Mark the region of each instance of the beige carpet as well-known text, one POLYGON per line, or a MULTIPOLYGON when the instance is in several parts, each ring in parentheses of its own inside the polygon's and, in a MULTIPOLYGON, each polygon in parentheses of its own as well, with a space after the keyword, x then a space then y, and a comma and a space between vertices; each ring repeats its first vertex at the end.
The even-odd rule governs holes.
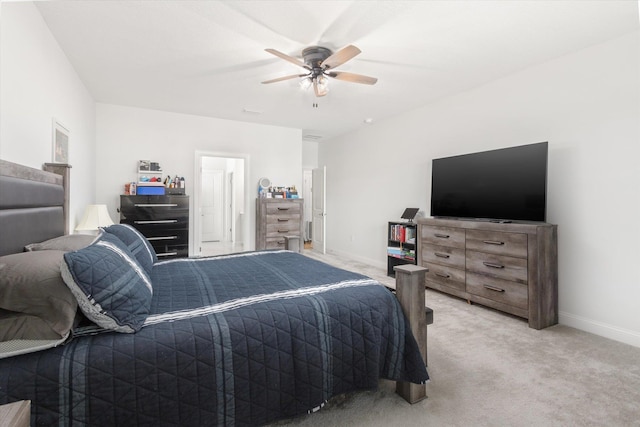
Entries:
MULTIPOLYGON (((434 324, 428 327, 428 357, 431 380, 427 385, 427 399, 411 406, 394 393, 394 383, 382 380, 378 390, 354 393, 332 399, 323 409, 313 414, 276 423, 291 426, 557 426, 640 426, 640 349, 560 325, 539 331, 528 328, 526 321, 477 305, 470 305, 462 300, 427 289, 427 305, 434 309, 434 324)), ((318 258, 340 267, 360 272, 389 284, 394 280, 387 278, 384 271, 356 262, 349 262, 330 255, 319 256, 305 250, 306 255, 318 258)))

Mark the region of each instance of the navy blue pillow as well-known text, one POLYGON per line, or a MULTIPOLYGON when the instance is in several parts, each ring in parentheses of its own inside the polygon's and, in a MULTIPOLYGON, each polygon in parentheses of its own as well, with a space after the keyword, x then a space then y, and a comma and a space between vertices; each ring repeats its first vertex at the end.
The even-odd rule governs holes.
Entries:
POLYGON ((140 265, 150 274, 154 263, 158 261, 156 253, 149 241, 137 230, 132 226, 125 224, 115 224, 108 227, 103 228, 103 230, 116 236, 123 242, 125 243, 140 265))
POLYGON ((149 313, 153 290, 149 276, 143 268, 138 264, 126 245, 115 236, 103 232, 93 244, 80 250, 64 254, 64 261, 61 265, 62 278, 76 298, 83 313, 91 320, 101 327, 119 332, 132 333, 141 328, 149 313))

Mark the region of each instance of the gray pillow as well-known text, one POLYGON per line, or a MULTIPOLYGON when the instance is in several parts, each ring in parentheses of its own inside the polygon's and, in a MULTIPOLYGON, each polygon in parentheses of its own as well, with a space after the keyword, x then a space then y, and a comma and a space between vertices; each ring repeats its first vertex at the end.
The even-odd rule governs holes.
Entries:
POLYGON ((45 251, 26 252, 0 257, 0 309, 6 310, 0 320, 1 340, 26 339, 57 339, 64 338, 72 328, 77 309, 76 300, 62 279, 60 272, 60 265, 63 259, 64 251, 49 250, 45 251))
POLYGON ((94 235, 90 235, 74 234, 72 235, 67 235, 54 238, 38 243, 32 243, 25 246, 25 250, 28 251, 53 250, 70 251, 78 250, 88 246, 98 237, 94 235))

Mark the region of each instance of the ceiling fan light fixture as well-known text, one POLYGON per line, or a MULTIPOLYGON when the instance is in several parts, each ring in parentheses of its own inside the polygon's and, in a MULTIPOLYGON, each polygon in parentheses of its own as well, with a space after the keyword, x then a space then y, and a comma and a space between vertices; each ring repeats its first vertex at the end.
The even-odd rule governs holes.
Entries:
POLYGON ((301 79, 299 83, 302 90, 307 90, 311 87, 313 83, 311 77, 305 77, 301 79))
POLYGON ((320 75, 316 77, 317 81, 317 88, 319 96, 323 96, 327 94, 329 91, 329 87, 328 80, 324 75, 320 75))

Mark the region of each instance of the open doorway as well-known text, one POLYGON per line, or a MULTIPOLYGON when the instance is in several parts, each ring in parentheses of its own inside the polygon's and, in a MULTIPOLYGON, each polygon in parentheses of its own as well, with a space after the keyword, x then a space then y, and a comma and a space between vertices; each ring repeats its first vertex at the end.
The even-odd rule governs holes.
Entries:
POLYGON ((246 171, 245 156, 228 154, 202 153, 196 153, 196 166, 197 180, 194 192, 194 255, 199 256, 211 256, 245 251, 248 247, 247 243, 246 197, 245 181, 246 171))
POLYGON ((312 249, 312 221, 313 217, 312 212, 312 169, 303 169, 303 186, 302 190, 304 219, 304 249, 312 249))

